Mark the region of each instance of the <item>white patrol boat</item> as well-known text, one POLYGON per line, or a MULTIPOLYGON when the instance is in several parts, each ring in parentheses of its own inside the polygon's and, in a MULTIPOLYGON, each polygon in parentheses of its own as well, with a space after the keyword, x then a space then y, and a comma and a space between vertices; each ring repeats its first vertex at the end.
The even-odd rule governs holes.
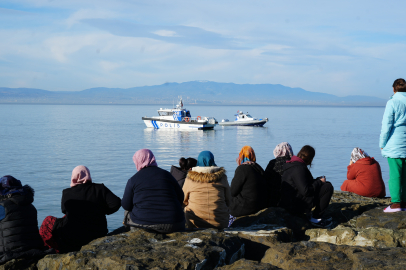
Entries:
POLYGON ((211 117, 203 117, 199 116, 195 117, 191 117, 191 112, 183 107, 182 98, 180 98, 179 104, 177 104, 175 108, 171 109, 164 109, 160 108, 158 111, 159 116, 147 117, 141 117, 147 127, 158 129, 193 129, 204 130, 213 129, 216 124, 218 124, 215 118, 211 117))
POLYGON ((219 125, 224 126, 257 126, 262 127, 268 120, 268 118, 262 119, 255 118, 251 116, 248 112, 246 114, 241 111, 237 111, 237 114, 235 114, 236 118, 235 121, 230 121, 227 119, 223 119, 219 124, 219 125))

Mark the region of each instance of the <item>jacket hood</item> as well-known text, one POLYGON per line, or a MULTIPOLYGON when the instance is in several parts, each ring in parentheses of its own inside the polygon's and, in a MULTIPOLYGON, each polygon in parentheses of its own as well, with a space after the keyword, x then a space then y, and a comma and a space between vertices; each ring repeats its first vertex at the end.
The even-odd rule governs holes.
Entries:
POLYGON ((24 194, 17 194, 13 196, 12 196, 8 199, 18 205, 25 205, 33 203, 34 199, 34 189, 28 185, 25 185, 23 186, 24 194))
POLYGON ((372 157, 368 157, 360 159, 354 163, 352 164, 361 164, 370 165, 376 163, 375 159, 372 157))
POLYGON ((219 182, 226 172, 224 168, 222 167, 213 166, 207 167, 201 167, 197 166, 199 167, 194 167, 191 169, 193 170, 188 172, 187 177, 191 180, 195 182, 208 183, 212 183, 219 182))
POLYGON ((392 98, 394 100, 398 100, 406 104, 406 92, 398 92, 394 94, 392 98))
POLYGON ((172 166, 170 172, 175 179, 178 180, 185 179, 187 175, 188 172, 186 171, 181 170, 181 168, 174 166, 172 166))

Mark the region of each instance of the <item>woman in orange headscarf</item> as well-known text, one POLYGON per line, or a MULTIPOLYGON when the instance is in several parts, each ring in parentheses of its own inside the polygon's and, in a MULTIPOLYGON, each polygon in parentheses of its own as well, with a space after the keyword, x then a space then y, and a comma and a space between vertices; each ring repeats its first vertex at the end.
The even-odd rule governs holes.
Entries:
POLYGON ((237 163, 238 165, 231 183, 231 192, 232 200, 230 210, 231 216, 236 217, 253 214, 265 208, 266 208, 267 196, 266 192, 267 188, 266 184, 266 180, 264 176, 264 171, 260 165, 256 163, 256 157, 253 148, 249 146, 244 146, 241 150, 237 159, 237 163))

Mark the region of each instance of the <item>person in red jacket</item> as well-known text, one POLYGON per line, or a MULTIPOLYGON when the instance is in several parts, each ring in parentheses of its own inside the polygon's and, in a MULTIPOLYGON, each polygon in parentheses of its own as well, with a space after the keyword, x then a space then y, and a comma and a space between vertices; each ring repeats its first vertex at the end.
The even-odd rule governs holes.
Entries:
POLYGON ((348 191, 362 196, 369 197, 375 197, 382 198, 386 196, 385 185, 383 181, 382 176, 381 169, 379 164, 374 158, 369 156, 366 152, 361 149, 357 147, 358 148, 354 148, 351 154, 351 158, 350 165, 346 168, 348 169, 347 176, 347 180, 345 180, 341 187, 341 191, 348 191))

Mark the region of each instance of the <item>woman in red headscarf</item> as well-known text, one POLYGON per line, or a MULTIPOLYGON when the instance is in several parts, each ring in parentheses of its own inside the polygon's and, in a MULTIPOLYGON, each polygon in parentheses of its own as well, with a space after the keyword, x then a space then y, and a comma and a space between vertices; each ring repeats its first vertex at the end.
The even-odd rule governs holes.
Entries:
POLYGON ((267 189, 266 180, 264 175, 264 171, 260 165, 256 163, 256 158, 254 150, 249 146, 244 146, 241 150, 237 159, 237 163, 238 165, 231 183, 231 192, 232 200, 230 210, 231 216, 236 217, 253 214, 265 208, 266 208, 268 199, 266 193, 267 189))
POLYGON ((121 199, 114 194, 103 184, 92 183, 92 179, 88 168, 81 165, 74 168, 71 179, 71 187, 63 190, 61 207, 65 217, 57 219, 51 216, 46 217, 40 229, 40 233, 46 246, 54 248, 59 252, 65 253, 78 250, 84 245, 97 238, 105 236, 108 232, 106 216, 115 213, 121 206, 121 199))

